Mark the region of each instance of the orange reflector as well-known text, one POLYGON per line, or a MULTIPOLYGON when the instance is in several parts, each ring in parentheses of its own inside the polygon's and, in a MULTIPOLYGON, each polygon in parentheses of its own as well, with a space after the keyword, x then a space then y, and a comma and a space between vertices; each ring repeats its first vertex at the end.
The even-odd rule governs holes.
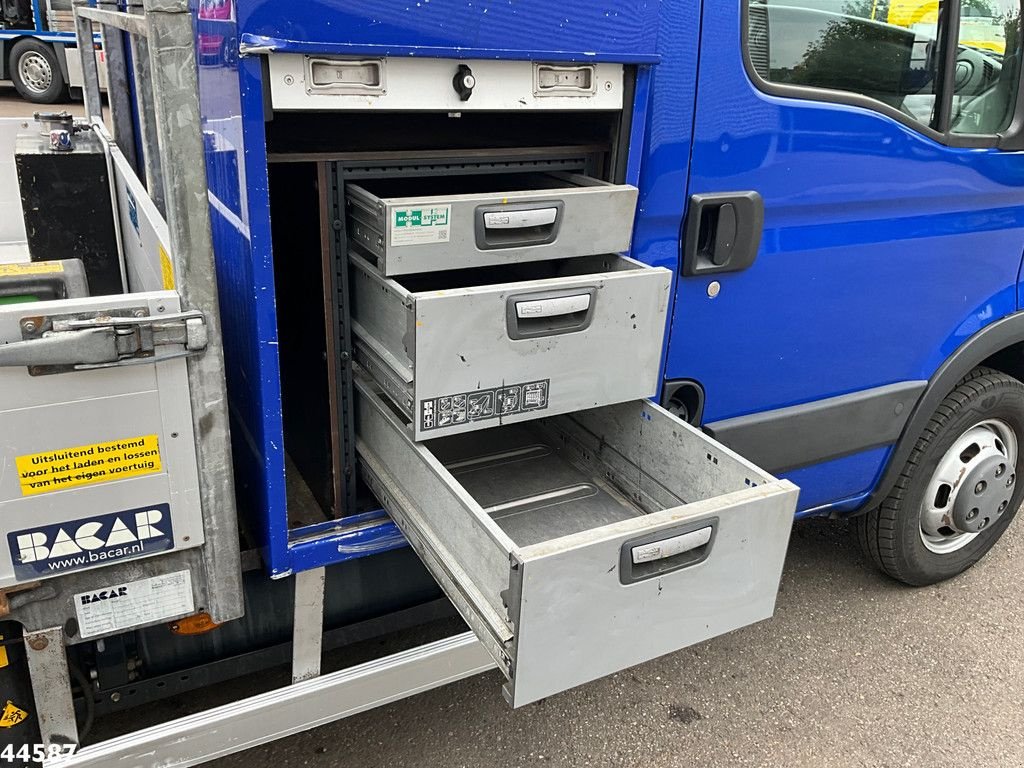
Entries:
POLYGON ((209 614, 205 613, 199 613, 179 620, 169 625, 171 632, 178 635, 196 635, 205 633, 213 630, 219 627, 219 623, 213 621, 209 614))

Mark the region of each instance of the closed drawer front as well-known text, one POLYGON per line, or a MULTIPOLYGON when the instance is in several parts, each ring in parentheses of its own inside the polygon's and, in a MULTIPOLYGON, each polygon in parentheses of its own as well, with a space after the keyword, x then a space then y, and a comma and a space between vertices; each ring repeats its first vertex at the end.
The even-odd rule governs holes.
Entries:
POLYGON ((568 173, 521 173, 515 174, 379 179, 346 186, 349 240, 383 275, 392 276, 462 268, 564 258, 629 250, 638 193, 636 187, 606 183, 588 176, 568 173))
POLYGON ((417 444, 372 381, 362 376, 357 380, 358 448, 364 477, 507 677, 506 695, 513 706, 520 706, 772 615, 798 492, 790 482, 776 480, 654 404, 638 401, 417 444))
POLYGON ((352 312, 357 360, 369 371, 410 419, 416 440, 464 432, 650 396, 655 394, 667 309, 671 272, 615 255, 386 279, 358 255, 349 255, 353 273, 352 312))

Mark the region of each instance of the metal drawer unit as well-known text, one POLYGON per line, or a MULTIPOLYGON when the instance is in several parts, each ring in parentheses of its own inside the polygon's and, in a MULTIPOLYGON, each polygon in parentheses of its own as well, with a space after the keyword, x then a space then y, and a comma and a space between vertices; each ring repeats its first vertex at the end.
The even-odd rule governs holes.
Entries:
POLYGON ((775 479, 653 403, 637 401, 422 443, 413 442, 405 423, 368 378, 357 379, 358 451, 370 486, 507 677, 506 696, 517 707, 772 615, 798 493, 793 483, 775 479))
POLYGON ((519 173, 379 179, 347 184, 346 199, 349 241, 387 276, 572 257, 629 250, 638 194, 636 187, 608 183, 579 173, 519 173))
POLYGON ((360 256, 351 254, 352 322, 356 360, 376 378, 413 424, 414 439, 421 440, 651 396, 656 392, 671 274, 617 254, 430 274, 393 280, 382 277, 360 256))

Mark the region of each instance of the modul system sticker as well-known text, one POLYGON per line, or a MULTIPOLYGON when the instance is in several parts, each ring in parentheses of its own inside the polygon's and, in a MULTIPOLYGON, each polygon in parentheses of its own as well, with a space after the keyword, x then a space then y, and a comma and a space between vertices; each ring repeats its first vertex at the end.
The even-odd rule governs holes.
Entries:
POLYGON ((423 206, 414 208, 393 210, 390 225, 390 246, 396 246, 450 242, 451 206, 446 206, 423 206))

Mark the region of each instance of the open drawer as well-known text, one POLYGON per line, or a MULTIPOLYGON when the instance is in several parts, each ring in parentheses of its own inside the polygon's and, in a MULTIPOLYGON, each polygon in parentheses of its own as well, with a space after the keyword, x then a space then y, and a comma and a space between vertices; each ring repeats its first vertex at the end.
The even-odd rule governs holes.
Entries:
POLYGON ((386 276, 619 252, 629 250, 638 194, 636 187, 612 184, 581 174, 523 172, 479 175, 449 175, 368 180, 346 185, 349 240, 386 276))
POLYGON ((357 446, 365 479, 507 677, 506 696, 517 707, 771 616, 799 492, 792 483, 775 479, 654 404, 638 401, 419 443, 413 442, 402 418, 367 377, 357 379, 357 446))
POLYGON ((435 273, 391 279, 383 278, 361 257, 352 254, 352 316, 357 360, 377 379, 410 420, 417 440, 469 431, 653 395, 656 390, 667 308, 671 272, 616 255, 435 273))

